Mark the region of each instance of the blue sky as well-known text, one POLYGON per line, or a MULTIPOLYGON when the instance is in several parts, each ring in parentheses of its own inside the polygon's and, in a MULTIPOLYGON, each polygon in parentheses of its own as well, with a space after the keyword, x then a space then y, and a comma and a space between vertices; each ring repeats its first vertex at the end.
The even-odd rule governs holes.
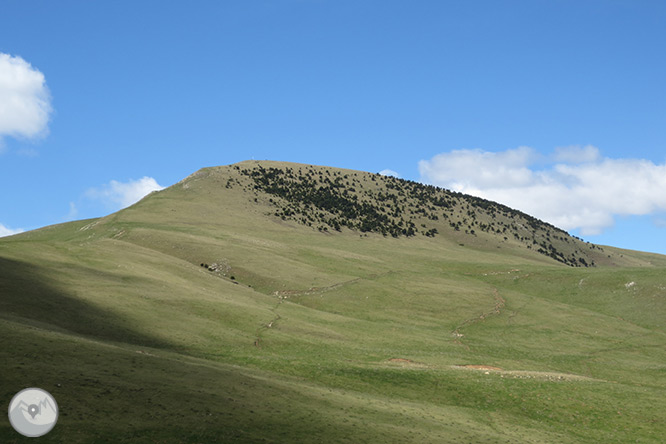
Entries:
POLYGON ((666 32, 666 3, 655 0, 398 1, 384 0, 100 1, 4 0, 0 18, 0 234, 109 214, 159 186, 169 186, 202 167, 228 164, 251 158, 292 161, 371 171, 392 170, 404 178, 432 183, 498 200, 545 219, 593 242, 666 254, 666 32))

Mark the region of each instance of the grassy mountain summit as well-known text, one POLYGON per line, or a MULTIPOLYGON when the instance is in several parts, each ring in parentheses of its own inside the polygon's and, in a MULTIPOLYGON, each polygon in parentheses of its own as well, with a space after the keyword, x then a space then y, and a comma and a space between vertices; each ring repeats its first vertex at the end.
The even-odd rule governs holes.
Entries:
MULTIPOLYGON (((120 212, 98 219, 73 222, 0 239, 0 396, 9 401, 22 387, 42 387, 53 394, 62 410, 58 424, 44 442, 384 442, 591 443, 660 442, 666 431, 661 413, 666 405, 666 287, 663 256, 589 245, 550 225, 499 204, 421 184, 364 172, 297 164, 247 161, 234 165, 204 169, 120 212)), ((1 442, 24 442, 5 421, 0 426, 1 442)))
MULTIPOLYGON (((172 194, 177 199, 196 200, 207 206, 210 199, 220 208, 241 203, 255 215, 261 214, 263 222, 291 221, 320 232, 366 235, 371 233, 394 237, 438 237, 481 250, 505 248, 515 254, 534 257, 533 252, 574 267, 587 267, 597 265, 648 265, 645 261, 637 258, 625 259, 623 253, 584 242, 547 223, 521 212, 491 201, 415 182, 377 174, 327 167, 267 161, 246 161, 234 165, 202 169, 175 186, 159 194, 172 194), (188 191, 183 194, 177 192, 179 187, 188 191)), ((187 213, 200 223, 212 214, 210 209, 197 213, 187 213)), ((225 217, 220 214, 218 222, 223 223, 225 217)))

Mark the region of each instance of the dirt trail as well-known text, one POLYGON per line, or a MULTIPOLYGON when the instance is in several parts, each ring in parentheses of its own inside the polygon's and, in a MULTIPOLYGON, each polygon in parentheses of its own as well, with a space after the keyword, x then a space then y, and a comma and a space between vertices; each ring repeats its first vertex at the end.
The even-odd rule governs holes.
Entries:
POLYGON ((499 315, 504 307, 506 302, 499 294, 497 288, 493 288, 493 295, 495 303, 493 309, 472 318, 467 319, 457 326, 451 333, 454 338, 454 343, 458 344, 463 345, 460 339, 464 336, 460 331, 460 329, 467 327, 475 323, 480 322, 486 319, 486 317, 494 315, 499 315))
POLYGON ((471 364, 466 364, 468 365, 463 365, 457 366, 455 367, 460 367, 469 369, 484 370, 494 370, 501 371, 504 369, 497 367, 485 365, 471 364))
MULTIPOLYGON (((271 321, 257 329, 255 336, 254 346, 261 347, 262 333, 266 330, 273 327, 281 318, 280 314, 277 311, 283 302, 291 297, 298 296, 320 294, 340 288, 346 285, 361 281, 360 277, 328 286, 322 287, 312 287, 306 290, 276 290, 271 294, 278 297, 278 301, 271 311, 275 316, 271 321)), ((376 275, 371 276, 372 277, 376 277, 376 275)))
POLYGON ((262 333, 266 330, 273 327, 281 318, 280 314, 276 312, 283 301, 283 297, 280 297, 276 305, 270 311, 275 315, 273 319, 268 323, 259 327, 255 334, 256 338, 254 342, 254 347, 261 347, 262 333))
POLYGON ((431 368, 431 366, 427 364, 420 362, 414 361, 410 359, 400 358, 391 358, 385 361, 393 366, 398 366, 404 368, 417 368, 424 369, 431 368))
POLYGON ((294 296, 298 296, 320 294, 324 293, 343 287, 343 286, 355 283, 365 279, 374 279, 395 273, 395 271, 389 271, 373 274, 364 277, 360 277, 337 283, 329 286, 319 287, 312 287, 306 290, 276 290, 271 294, 285 299, 294 296))
POLYGON ((487 375, 493 374, 498 375, 502 378, 525 379, 531 379, 551 381, 555 382, 576 381, 603 381, 601 380, 580 375, 558 372, 537 371, 519 370, 507 370, 497 367, 485 365, 467 364, 469 365, 455 365, 450 367, 456 369, 478 371, 482 371, 487 375))
POLYGON ((274 291, 272 295, 280 297, 280 299, 284 299, 288 298, 292 296, 297 296, 319 294, 334 290, 343 286, 360 281, 363 278, 357 278, 342 282, 328 286, 322 287, 312 287, 306 290, 288 290, 274 291))

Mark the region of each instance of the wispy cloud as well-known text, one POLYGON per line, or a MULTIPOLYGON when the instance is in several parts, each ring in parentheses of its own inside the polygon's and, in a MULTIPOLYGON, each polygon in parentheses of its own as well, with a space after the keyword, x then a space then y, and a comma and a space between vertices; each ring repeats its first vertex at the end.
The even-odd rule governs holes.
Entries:
POLYGON ((78 214, 78 209, 75 203, 70 201, 69 206, 69 211, 65 219, 65 220, 70 221, 74 220, 77 218, 78 214))
POLYGON ((154 178, 150 177, 144 177, 137 180, 130 180, 126 182, 121 182, 114 180, 98 188, 91 188, 86 193, 86 197, 101 202, 109 208, 115 210, 127 207, 137 202, 150 193, 156 191, 163 189, 164 187, 158 184, 154 178))
POLYGON ((13 229, 9 228, 2 224, 0 224, 0 237, 10 236, 16 234, 26 231, 23 229, 13 229))
POLYGON ((378 174, 386 176, 392 176, 398 178, 402 177, 401 176, 399 173, 390 169, 385 169, 381 171, 378 174))
POLYGON ((39 138, 47 134, 49 119, 52 111, 51 98, 43 73, 33 67, 21 57, 0 53, 0 153, 2 149, 2 138, 6 136, 31 139, 39 138))
POLYGON ((576 146, 556 147, 553 158, 557 162, 576 164, 590 162, 595 162, 601 160, 602 158, 600 151, 597 147, 590 145, 584 146, 576 146))
POLYGON ((579 229, 583 235, 594 235, 613 225, 615 216, 624 215, 649 215, 666 210, 666 164, 658 164, 642 159, 614 159, 603 157, 595 146, 557 148, 548 161, 531 148, 523 147, 497 152, 478 150, 457 150, 436 155, 432 159, 419 161, 419 168, 422 181, 496 201, 518 209, 567 230, 579 229))
POLYGON ((28 157, 33 158, 39 156, 39 152, 36 149, 23 147, 24 148, 20 148, 17 152, 17 154, 24 157, 28 157))
POLYGON ((660 216, 655 216, 654 218, 653 216, 653 221, 654 225, 660 228, 666 228, 666 217, 660 216))

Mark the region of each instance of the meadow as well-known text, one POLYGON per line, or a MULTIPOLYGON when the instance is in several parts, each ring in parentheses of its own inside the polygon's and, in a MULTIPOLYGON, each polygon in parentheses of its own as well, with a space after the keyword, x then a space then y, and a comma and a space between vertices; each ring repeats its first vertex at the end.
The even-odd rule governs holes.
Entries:
MULTIPOLYGON (((526 246, 529 224, 520 222, 516 236, 478 230, 474 235, 452 228, 449 220, 429 221, 422 231, 437 228, 438 235, 393 236, 353 229, 323 230, 275 214, 279 197, 252 187, 251 177, 229 166, 202 171, 119 212, 100 219, 72 222, 0 239, 0 396, 7 401, 23 387, 41 387, 55 396, 61 412, 57 426, 40 442, 69 443, 570 443, 660 443, 666 432, 666 257, 592 245, 540 228, 543 239, 553 239, 563 258, 586 256, 595 267, 572 267, 526 246)), ((0 422, 1 443, 28 442, 5 421, 0 422)), ((388 183, 359 172, 358 193, 388 183)), ((477 224, 490 225, 490 213, 458 205, 459 217, 475 212, 477 224)))

